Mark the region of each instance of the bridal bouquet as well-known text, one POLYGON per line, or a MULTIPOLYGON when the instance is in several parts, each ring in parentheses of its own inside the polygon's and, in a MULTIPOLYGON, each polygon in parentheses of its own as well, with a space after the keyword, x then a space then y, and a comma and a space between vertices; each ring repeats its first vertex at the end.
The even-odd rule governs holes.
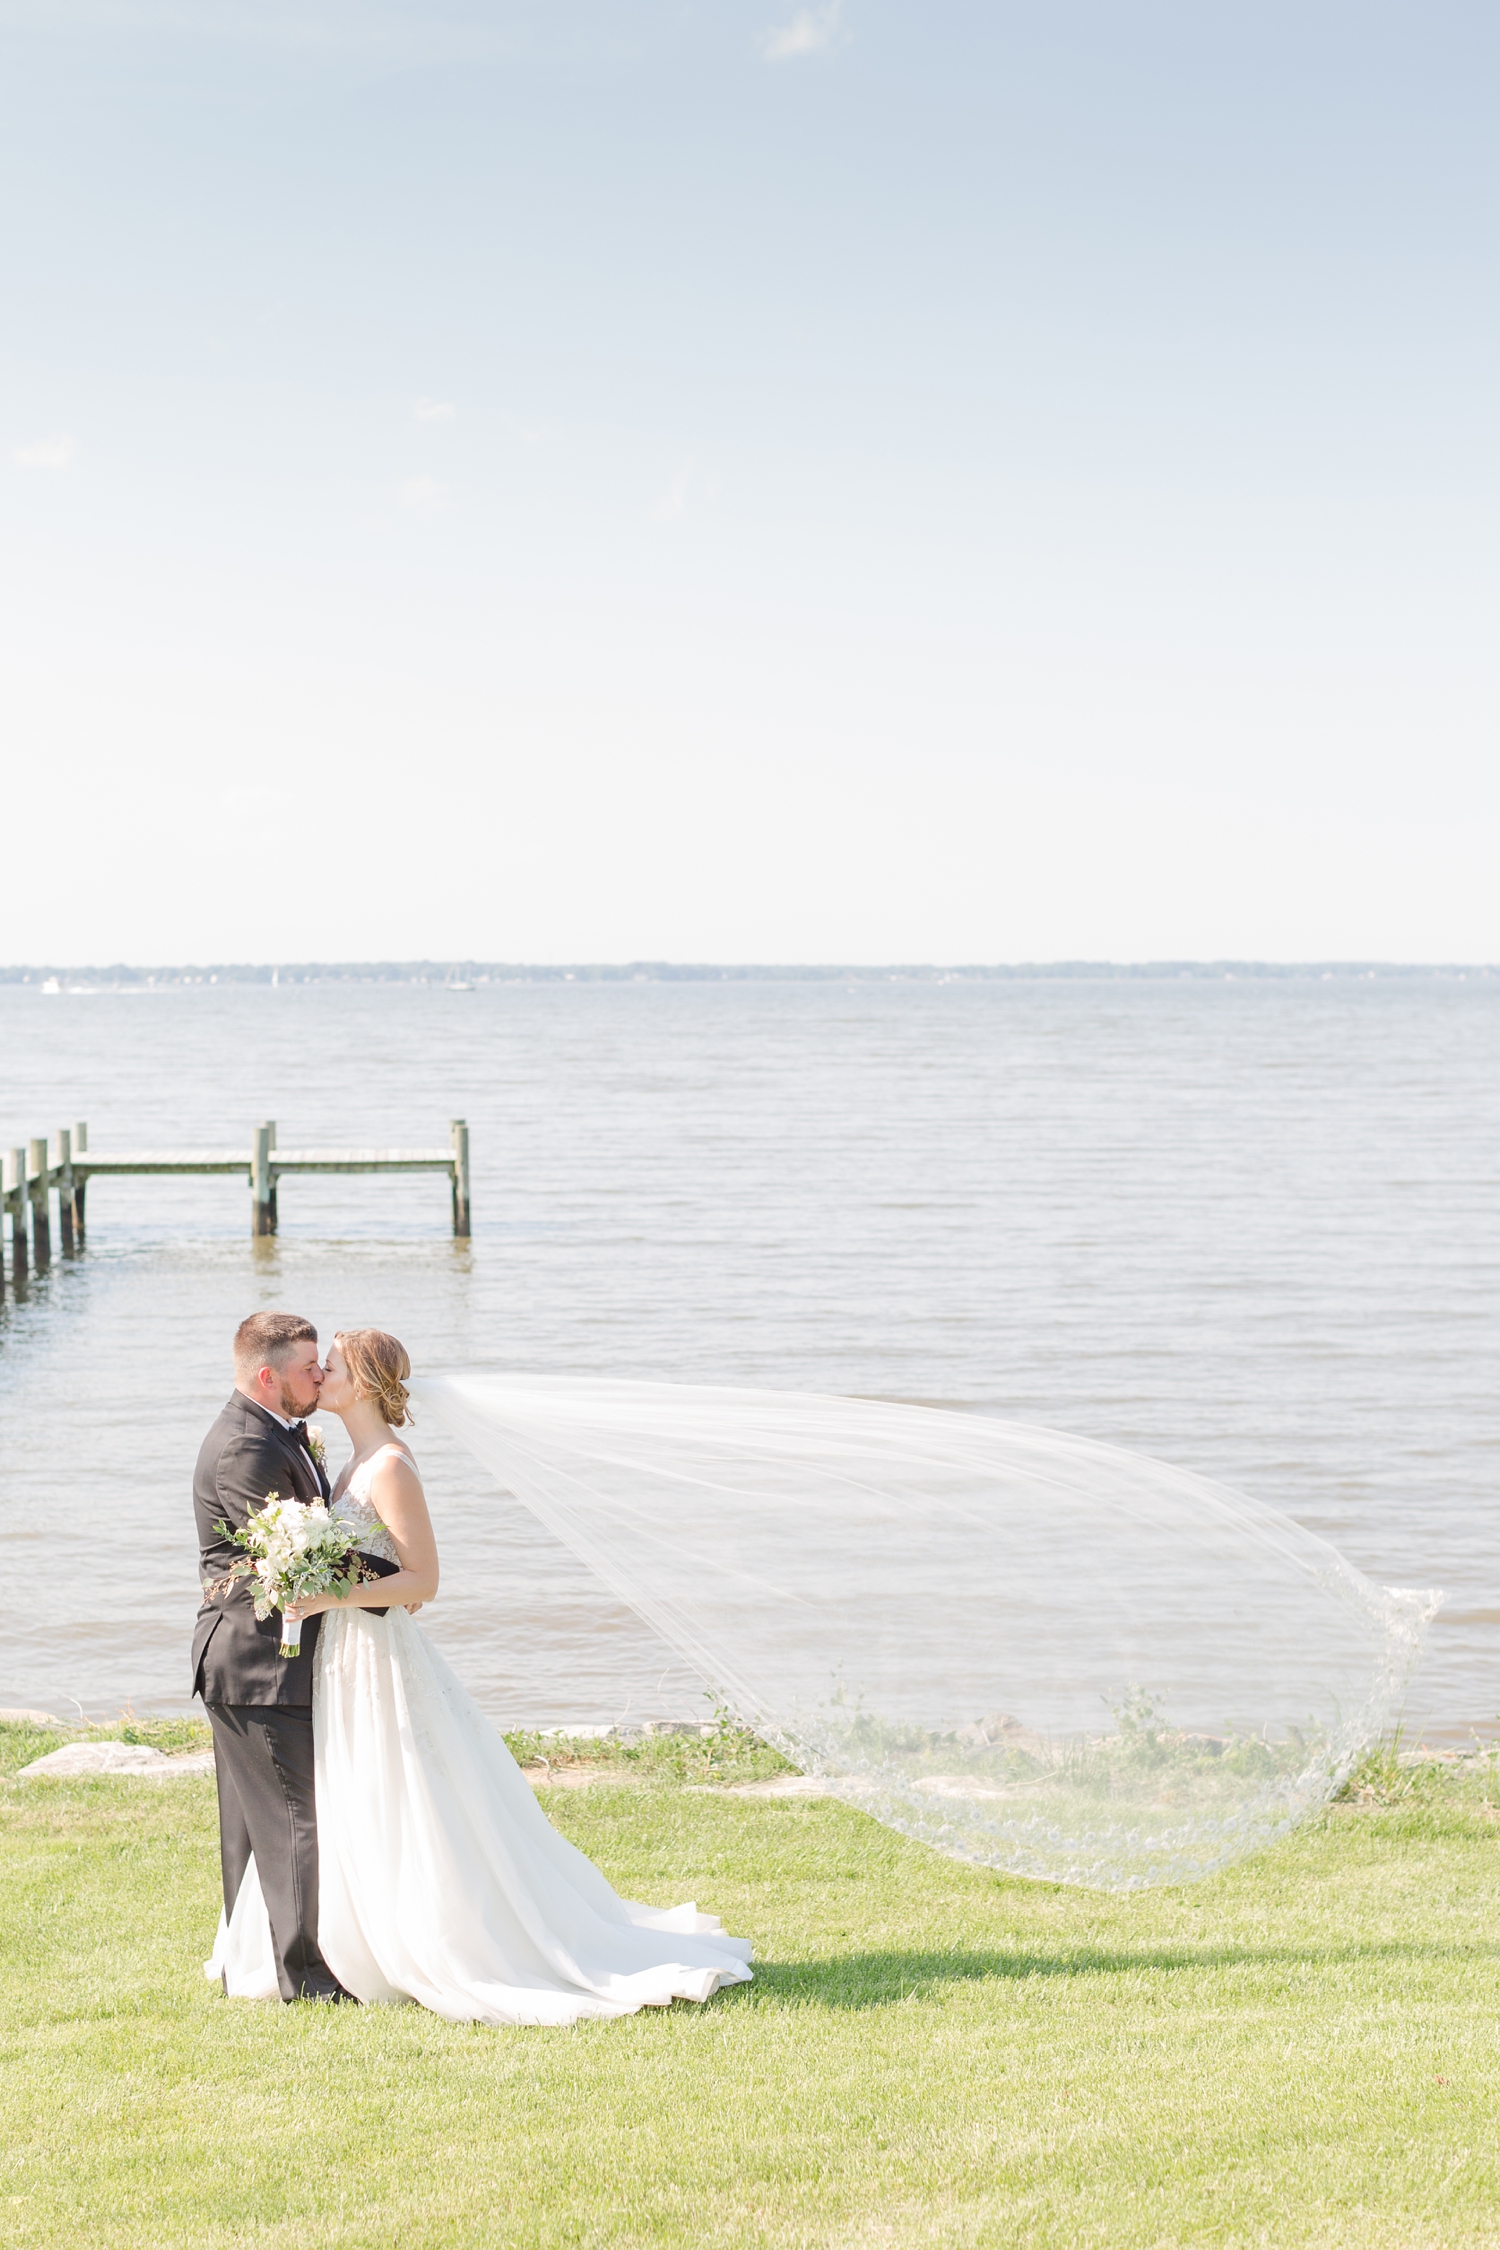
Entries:
MULTIPOLYGON (((243 1530, 232 1531, 226 1523, 219 1527, 248 1553, 228 1575, 251 1579, 255 1613, 258 1619, 329 1592, 341 1600, 360 1583, 364 1574, 353 1533, 331 1516, 325 1503, 284 1500, 272 1490, 260 1512, 250 1515, 243 1530)), ((299 1652, 302 1620, 283 1623, 279 1655, 290 1658, 299 1652)))

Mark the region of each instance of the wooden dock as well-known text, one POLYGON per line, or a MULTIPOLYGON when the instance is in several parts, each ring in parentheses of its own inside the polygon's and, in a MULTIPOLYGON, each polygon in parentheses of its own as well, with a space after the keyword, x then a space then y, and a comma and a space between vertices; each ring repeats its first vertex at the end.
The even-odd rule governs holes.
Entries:
POLYGON ((63 1256, 73 1256, 84 1244, 89 1181, 115 1177, 206 1175, 243 1179, 251 1190, 251 1233, 260 1238, 277 1232, 279 1180, 286 1174, 443 1173, 450 1179, 452 1234, 466 1239, 470 1233, 469 1133, 464 1120, 453 1120, 447 1149, 278 1149, 276 1124, 269 1120, 256 1128, 249 1147, 240 1151, 152 1151, 132 1153, 93 1153, 83 1121, 60 1129, 52 1143, 38 1137, 4 1155, 3 1209, 11 1228, 11 1280, 18 1295, 25 1292, 32 1267, 44 1271, 52 1257, 52 1204, 56 1198, 59 1246, 63 1256))

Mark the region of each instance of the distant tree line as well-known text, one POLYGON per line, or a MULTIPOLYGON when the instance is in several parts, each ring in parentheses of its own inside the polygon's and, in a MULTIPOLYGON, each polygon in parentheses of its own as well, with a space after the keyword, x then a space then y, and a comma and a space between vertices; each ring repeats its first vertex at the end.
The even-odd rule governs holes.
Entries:
POLYGON ((1334 961, 1330 962, 1180 961, 1121 963, 1083 961, 948 965, 920 964, 702 964, 663 962, 536 964, 458 961, 235 963, 158 966, 49 964, 0 966, 0 984, 126 986, 199 984, 396 983, 430 984, 793 981, 917 982, 1039 980, 1407 979, 1489 977, 1500 973, 1491 965, 1334 961))

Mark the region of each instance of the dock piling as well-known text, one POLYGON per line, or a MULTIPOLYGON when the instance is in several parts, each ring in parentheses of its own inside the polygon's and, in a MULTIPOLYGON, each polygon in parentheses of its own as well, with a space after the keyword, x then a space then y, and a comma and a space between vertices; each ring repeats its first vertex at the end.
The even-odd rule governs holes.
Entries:
POLYGON ((60 1245, 64 1259, 75 1256, 75 1236, 72 1194, 71 1135, 69 1128, 59 1127, 57 1135, 57 1162, 55 1173, 58 1195, 58 1212, 60 1245))
POLYGON ((252 1236, 268 1237, 274 1234, 276 1215, 270 1166, 270 1154, 274 1139, 274 1125, 267 1121, 256 1127, 253 1146, 252 1173, 253 1206, 252 1215, 252 1236))
POLYGON ((29 1160, 34 1264, 39 1273, 50 1265, 51 1255, 49 1182, 50 1167, 48 1141, 44 1138, 33 1138, 30 1143, 29 1160))
MULTIPOLYGON (((85 1238, 85 1216, 86 1176, 73 1171, 70 1175, 72 1184, 70 1197, 76 1246, 81 1248, 85 1238)), ((74 1159, 87 1155, 88 1148, 88 1128, 86 1122, 76 1120, 71 1129, 71 1152, 74 1159)))
POLYGON ((14 1148, 5 1157, 5 1200, 12 1213, 12 1277, 14 1290, 18 1298, 25 1295, 28 1281, 28 1241, 27 1230, 28 1196, 26 1152, 24 1148, 14 1148))
POLYGON ((465 1120, 451 1120, 450 1133, 454 1159, 452 1177, 452 1225, 455 1238, 470 1238, 470 1208, 469 1131, 465 1120))

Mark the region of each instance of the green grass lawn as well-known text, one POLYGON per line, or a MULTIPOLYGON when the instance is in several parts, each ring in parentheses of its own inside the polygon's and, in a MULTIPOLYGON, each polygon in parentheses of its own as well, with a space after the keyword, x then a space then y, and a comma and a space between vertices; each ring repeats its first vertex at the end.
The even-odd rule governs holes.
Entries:
MULTIPOLYGON (((758 2245, 763 2246, 1326 2244, 1423 2250, 1500 2240, 1500 1832, 1486 1778, 1372 1771, 1375 1800, 1342 1805, 1273 1852, 1194 1888, 1121 1898, 1028 1884, 948 1862, 829 1801, 697 1794, 689 1754, 661 1752, 606 1766, 619 1778, 544 1798, 554 1819, 628 1894, 665 1904, 691 1895, 757 1944, 757 1981, 708 2003, 565 2031, 455 2028, 414 2010, 322 2010, 224 2002, 200 1975, 217 1913, 214 1797, 210 1781, 0 1782, 4 2019, 0 2040, 0 2244, 112 2246, 758 2245)), ((60 1738, 0 1729, 0 1768, 7 1773, 60 1738)))

